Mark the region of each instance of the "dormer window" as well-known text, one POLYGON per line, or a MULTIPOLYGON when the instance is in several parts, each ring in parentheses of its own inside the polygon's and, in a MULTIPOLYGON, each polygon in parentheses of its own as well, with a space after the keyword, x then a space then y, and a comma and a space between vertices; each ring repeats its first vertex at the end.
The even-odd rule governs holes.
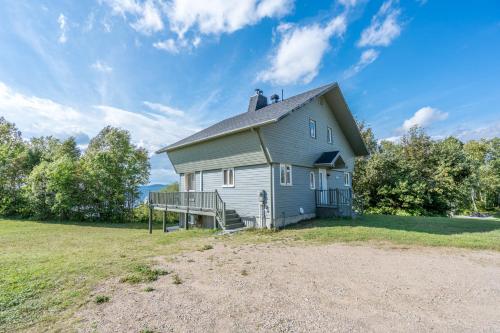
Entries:
POLYGON ((312 119, 309 120, 309 125, 310 137, 316 139, 316 121, 312 119))
POLYGON ((332 144, 333 142, 333 134, 332 129, 331 127, 327 127, 327 143, 332 144))

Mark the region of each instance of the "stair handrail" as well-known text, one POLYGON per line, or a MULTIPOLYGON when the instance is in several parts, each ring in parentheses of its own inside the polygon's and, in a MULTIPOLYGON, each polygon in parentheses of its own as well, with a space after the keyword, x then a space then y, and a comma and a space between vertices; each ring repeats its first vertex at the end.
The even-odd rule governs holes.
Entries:
POLYGON ((215 220, 214 222, 216 226, 217 221, 223 230, 225 227, 225 203, 216 189, 215 191, 216 202, 215 205, 215 220))

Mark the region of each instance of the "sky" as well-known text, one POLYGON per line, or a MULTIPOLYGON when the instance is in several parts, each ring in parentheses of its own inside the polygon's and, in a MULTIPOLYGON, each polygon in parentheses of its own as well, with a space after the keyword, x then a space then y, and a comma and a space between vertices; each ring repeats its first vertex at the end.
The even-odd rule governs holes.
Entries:
POLYGON ((147 149, 151 157, 151 183, 168 183, 177 179, 166 154, 154 155, 155 151, 218 121, 245 111, 255 88, 261 88, 267 96, 283 91, 285 98, 327 83, 338 82, 354 116, 372 127, 378 140, 395 140, 415 125, 423 126, 432 137, 439 139, 453 134, 463 140, 500 136, 500 1, 402 0, 344 0, 322 1, 278 0, 142 0, 34 1, 0 0, 0 115, 15 123, 26 139, 36 136, 51 135, 63 139, 73 135, 82 149, 106 124, 129 130, 136 145, 147 149))

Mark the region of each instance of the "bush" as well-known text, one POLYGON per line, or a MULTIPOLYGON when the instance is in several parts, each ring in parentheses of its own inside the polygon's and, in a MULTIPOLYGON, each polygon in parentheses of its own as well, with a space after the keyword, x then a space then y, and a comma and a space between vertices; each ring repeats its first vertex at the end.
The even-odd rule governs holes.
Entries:
POLYGON ((97 295, 94 300, 96 304, 100 304, 104 303, 109 302, 110 299, 111 298, 105 295, 97 295))

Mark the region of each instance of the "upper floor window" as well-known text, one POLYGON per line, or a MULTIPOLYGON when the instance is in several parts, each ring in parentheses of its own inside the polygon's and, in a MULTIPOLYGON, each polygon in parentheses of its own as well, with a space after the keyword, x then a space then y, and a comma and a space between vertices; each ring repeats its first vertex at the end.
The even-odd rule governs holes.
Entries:
POLYGON ((290 186, 292 185, 292 166, 288 164, 280 164, 280 183, 281 185, 290 186))
POLYGON ((310 189, 314 190, 315 188, 315 174, 314 172, 310 172, 309 179, 310 185, 310 189))
POLYGON ((332 144, 333 142, 333 134, 332 129, 333 128, 327 127, 327 143, 332 144))
POLYGON ((226 187, 234 187, 234 168, 229 168, 227 169, 223 169, 223 186, 226 187))
POLYGON ((316 138, 316 121, 312 119, 309 120, 309 125, 310 137, 312 138, 316 138))
POLYGON ((187 173, 184 175, 185 185, 185 191, 195 191, 196 182, 195 179, 195 173, 187 173))
POLYGON ((351 186, 351 174, 349 172, 345 172, 344 175, 344 185, 347 186, 351 186))

